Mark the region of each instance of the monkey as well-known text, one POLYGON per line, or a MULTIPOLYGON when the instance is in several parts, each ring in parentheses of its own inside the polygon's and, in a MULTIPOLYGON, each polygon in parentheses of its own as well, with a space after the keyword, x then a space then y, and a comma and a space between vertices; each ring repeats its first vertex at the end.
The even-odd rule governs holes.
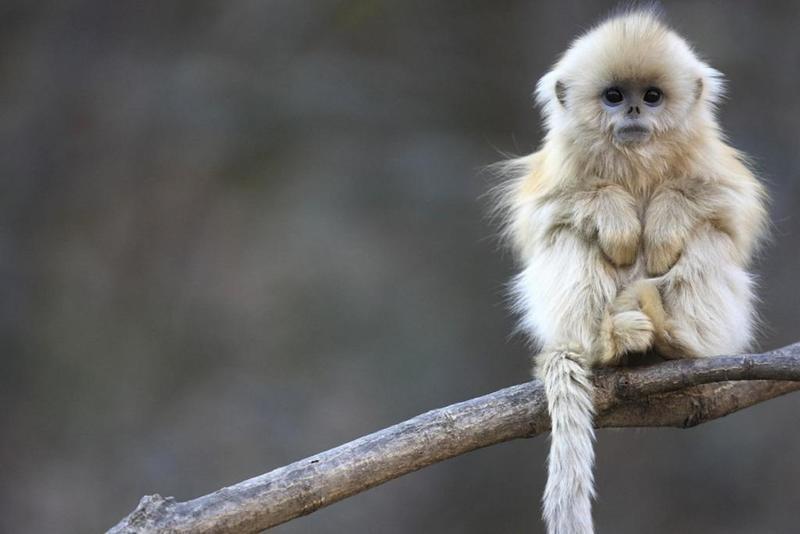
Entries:
POLYGON ((546 134, 540 148, 532 154, 500 163, 506 180, 499 186, 499 205, 504 233, 521 266, 510 285, 514 310, 520 315, 520 326, 538 348, 533 373, 543 381, 552 425, 547 480, 543 498, 543 517, 550 534, 592 534, 591 503, 595 495, 593 475, 594 447, 592 368, 632 362, 641 353, 654 352, 666 359, 703 357, 741 352, 751 344, 757 324, 754 309, 755 278, 748 269, 766 231, 766 190, 754 174, 746 157, 726 142, 715 114, 724 90, 723 75, 698 57, 690 45, 664 22, 660 11, 640 8, 618 13, 579 36, 537 84, 534 98, 542 110, 546 134))

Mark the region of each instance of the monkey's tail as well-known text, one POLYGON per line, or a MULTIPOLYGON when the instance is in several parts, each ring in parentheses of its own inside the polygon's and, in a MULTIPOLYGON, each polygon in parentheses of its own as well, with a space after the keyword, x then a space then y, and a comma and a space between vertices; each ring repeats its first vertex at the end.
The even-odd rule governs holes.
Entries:
POLYGON ((548 462, 548 477, 543 499, 543 514, 549 534, 593 534, 593 525, 591 511, 591 502, 595 495, 593 469, 595 455, 594 450, 593 399, 594 387, 590 378, 590 371, 581 352, 566 349, 544 352, 538 356, 538 373, 544 384, 551 421, 551 443, 548 462))

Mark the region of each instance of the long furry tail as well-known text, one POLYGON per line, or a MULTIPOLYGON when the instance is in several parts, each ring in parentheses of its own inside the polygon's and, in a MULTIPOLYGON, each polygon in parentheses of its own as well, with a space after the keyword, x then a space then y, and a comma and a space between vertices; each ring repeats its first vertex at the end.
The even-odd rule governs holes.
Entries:
POLYGON ((593 471, 594 459, 593 393, 594 389, 582 351, 565 350, 544 352, 538 356, 538 374, 544 383, 551 423, 551 444, 548 462, 548 478, 543 499, 543 514, 549 534, 593 534, 591 503, 595 495, 593 471))

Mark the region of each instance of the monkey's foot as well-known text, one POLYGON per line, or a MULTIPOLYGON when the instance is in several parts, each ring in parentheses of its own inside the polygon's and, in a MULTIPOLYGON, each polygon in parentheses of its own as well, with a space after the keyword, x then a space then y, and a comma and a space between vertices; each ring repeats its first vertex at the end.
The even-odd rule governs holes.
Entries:
POLYGON ((673 359, 691 357, 691 352, 678 341, 681 337, 680 330, 668 316, 664 308, 662 297, 656 283, 652 280, 640 280, 627 287, 617 298, 610 309, 617 313, 634 310, 644 313, 650 321, 654 330, 653 346, 658 354, 666 359, 673 359))
POLYGON ((623 355, 634 352, 643 352, 649 349, 654 341, 654 333, 655 329, 653 323, 647 315, 641 311, 635 310, 630 310, 607 315, 603 322, 600 340, 601 344, 599 357, 601 365, 612 365, 618 363, 623 355))

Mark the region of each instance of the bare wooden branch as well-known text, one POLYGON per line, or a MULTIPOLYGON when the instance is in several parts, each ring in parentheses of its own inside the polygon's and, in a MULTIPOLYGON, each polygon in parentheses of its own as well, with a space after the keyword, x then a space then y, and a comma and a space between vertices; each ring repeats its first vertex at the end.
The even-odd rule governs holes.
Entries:
MULTIPOLYGON (((204 496, 184 502, 155 495, 144 497, 134 511, 108 532, 112 533, 189 532, 228 533, 257 532, 301 516, 405 474, 470 451, 514 439, 532 437, 550 429, 542 384, 536 380, 426 413, 319 454, 204 496)), ((597 371, 596 378, 597 427, 692 427, 800 388, 800 342, 787 347, 761 354, 672 361, 645 367, 597 371)))

